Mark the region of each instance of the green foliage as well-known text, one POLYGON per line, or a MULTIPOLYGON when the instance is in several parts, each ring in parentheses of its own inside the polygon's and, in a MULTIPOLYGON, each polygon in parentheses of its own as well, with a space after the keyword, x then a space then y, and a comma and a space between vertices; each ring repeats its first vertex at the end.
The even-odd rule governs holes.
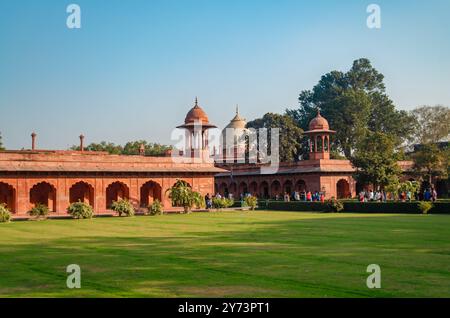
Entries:
POLYGON ((150 206, 149 204, 148 210, 150 215, 159 215, 163 214, 163 207, 161 203, 157 198, 150 206))
POLYGON ((132 216, 136 213, 135 212, 133 205, 128 200, 124 199, 121 199, 117 201, 113 201, 111 208, 111 209, 119 214, 119 216, 123 216, 121 215, 128 216, 132 216))
POLYGON ((192 190, 188 183, 182 180, 177 180, 174 186, 167 190, 168 193, 173 205, 176 206, 183 207, 185 212, 186 213, 190 212, 194 206, 201 209, 205 204, 203 196, 199 193, 192 190))
MULTIPOLYGON (((280 161, 285 162, 291 162, 296 160, 301 151, 302 146, 301 142, 302 138, 303 130, 297 126, 294 120, 287 115, 283 115, 271 113, 266 113, 263 117, 254 120, 247 123, 247 128, 254 128, 258 142, 258 150, 263 149, 270 156, 271 142, 271 133, 270 128, 279 128, 279 151, 280 161), (258 128, 267 128, 268 130, 266 138, 267 143, 263 144, 259 137, 258 128)), ((261 152, 259 156, 262 156, 261 152)))
POLYGON ((234 205, 234 200, 229 198, 223 198, 225 197, 219 198, 214 197, 213 196, 212 201, 213 208, 219 209, 228 208, 234 205))
POLYGON ((384 76, 373 67, 368 59, 363 58, 354 61, 351 69, 347 72, 333 71, 322 76, 319 82, 311 90, 301 91, 299 98, 300 108, 293 110, 287 110, 286 113, 296 121, 300 127, 306 130, 311 119, 316 117, 318 107, 323 115, 329 122, 332 129, 337 131, 333 143, 337 150, 342 151, 348 159, 361 138, 368 132, 378 132, 389 135, 393 138, 396 146, 401 144, 410 138, 415 128, 415 120, 413 116, 404 111, 397 111, 393 103, 385 93, 385 87, 383 82, 384 76))
POLYGON ((79 201, 77 202, 71 203, 67 209, 67 211, 73 218, 80 219, 89 219, 93 217, 94 212, 92 206, 86 203, 79 201))
MULTIPOLYGON (((342 212, 361 213, 390 213, 413 214, 421 214, 422 212, 419 206, 420 202, 397 202, 393 201, 385 202, 369 202, 345 201, 341 201, 343 205, 342 212)), ((319 212, 328 212, 330 208, 328 203, 295 201, 288 202, 276 201, 268 201, 264 208, 268 210, 280 211, 319 212)), ((438 214, 450 214, 450 202, 435 202, 427 213, 438 214)))
POLYGON ((30 215, 35 217, 38 219, 42 218, 46 218, 49 213, 49 209, 47 205, 39 203, 38 203, 28 212, 30 215))
POLYGON ((415 181, 407 181, 399 184, 399 188, 398 191, 403 192, 411 192, 413 195, 419 192, 420 190, 420 183, 419 183, 415 181))
POLYGON ((412 154, 412 158, 414 162, 414 166, 413 169, 415 174, 422 180, 428 181, 431 185, 433 177, 444 178, 442 179, 448 178, 448 173, 450 161, 450 149, 448 148, 441 149, 435 144, 423 144, 412 154))
POLYGON ((418 207, 422 213, 422 214, 426 214, 433 208, 433 204, 430 202, 426 201, 422 201, 418 203, 418 207))
POLYGON ((416 119, 418 124, 415 131, 414 140, 416 143, 421 144, 436 143, 440 141, 448 141, 450 136, 450 108, 442 105, 438 105, 434 106, 424 106, 418 107, 410 112, 416 119))
POLYGON ((9 222, 11 218, 11 214, 9 210, 8 209, 5 204, 0 204, 0 223, 5 223, 9 222))
POLYGON ((250 207, 251 210, 255 210, 258 202, 257 198, 254 196, 246 196, 244 200, 246 206, 250 207))
MULTIPOLYGON (((144 145, 145 155, 150 156, 164 156, 167 151, 171 149, 171 146, 162 145, 157 143, 150 143, 144 140, 140 140, 134 141, 127 142, 124 146, 115 144, 110 142, 103 141, 99 143, 92 143, 88 145, 85 149, 87 151, 100 151, 107 152, 110 154, 135 155, 140 154, 140 149, 141 145, 144 145)), ((74 150, 80 150, 79 146, 72 146, 71 149, 74 150)))
POLYGON ((338 200, 333 197, 331 199, 327 200, 327 205, 328 211, 333 212, 341 212, 344 208, 344 207, 343 203, 339 200, 338 200))
POLYGON ((398 183, 398 178, 401 173, 400 167, 398 166, 396 154, 394 150, 395 146, 393 139, 388 135, 379 132, 367 134, 357 145, 356 149, 351 156, 350 160, 356 168, 355 179, 363 184, 372 184, 376 187, 379 186, 383 187, 392 184, 398 183))

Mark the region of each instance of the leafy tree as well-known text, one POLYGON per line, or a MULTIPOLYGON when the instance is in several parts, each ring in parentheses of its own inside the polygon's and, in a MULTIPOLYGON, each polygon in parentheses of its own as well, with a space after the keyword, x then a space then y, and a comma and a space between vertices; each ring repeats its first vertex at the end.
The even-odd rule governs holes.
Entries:
POLYGON ((299 96, 300 108, 293 110, 287 110, 286 114, 293 118, 302 129, 307 129, 310 120, 316 116, 318 108, 321 113, 329 122, 332 128, 337 131, 333 143, 349 159, 359 142, 367 134, 371 132, 378 132, 391 135, 397 146, 408 140, 414 128, 414 118, 406 112, 396 110, 393 103, 385 93, 385 87, 383 82, 384 76, 373 67, 368 59, 363 58, 354 61, 351 69, 347 72, 333 71, 324 75, 312 90, 302 91, 299 96))
POLYGON ((234 205, 234 200, 231 198, 224 198, 226 197, 218 198, 214 197, 212 200, 212 204, 214 208, 219 209, 228 208, 234 205))
MULTIPOLYGON (((85 147, 85 151, 100 151, 107 152, 111 154, 136 155, 140 154, 141 145, 144 145, 145 155, 152 156, 163 156, 167 151, 171 149, 171 146, 163 145, 156 143, 150 143, 144 140, 140 140, 136 141, 132 141, 128 142, 123 146, 114 144, 114 143, 103 141, 99 143, 92 143, 85 147)), ((74 150, 80 150, 79 146, 74 145, 69 149, 74 150)))
POLYGON ((5 150, 4 146, 3 148, 2 136, 0 131, 0 151, 3 150, 5 150))
POLYGON ((266 113, 263 117, 254 120, 247 123, 247 128, 252 128, 256 129, 258 144, 258 150, 265 148, 265 152, 270 156, 271 142, 271 128, 280 128, 279 137, 279 153, 280 157, 279 160, 283 162, 291 162, 296 160, 301 151, 302 146, 303 130, 298 127, 292 118, 286 115, 283 115, 271 113, 266 113), (263 146, 262 141, 259 137, 259 128, 267 128, 268 130, 267 142, 263 146))
POLYGON ((258 201, 256 197, 254 196, 246 196, 244 200, 245 206, 249 207, 251 210, 255 210, 257 206, 258 201))
POLYGON ((431 185, 434 177, 439 178, 448 178, 448 174, 450 159, 450 150, 448 147, 441 149, 434 143, 421 144, 416 151, 412 154, 412 158, 414 162, 414 166, 413 169, 416 175, 419 176, 422 181, 427 181, 431 185))
POLYGON ((178 180, 174 185, 165 192, 168 193, 173 205, 176 206, 183 207, 185 213, 189 213, 194 206, 199 208, 204 206, 204 200, 203 196, 199 193, 192 190, 188 183, 182 180, 178 180))
POLYGON ((431 143, 436 143, 440 141, 448 141, 450 136, 450 108, 440 105, 434 106, 420 106, 410 112, 416 119, 418 124, 414 135, 416 143, 422 144, 431 143))
POLYGON ((397 163, 397 155, 395 152, 395 143, 392 137, 380 132, 370 132, 361 139, 356 146, 355 150, 350 159, 350 160, 357 170, 355 174, 356 180, 364 184, 372 184, 376 187, 384 187, 392 183, 398 183, 398 178, 401 172, 400 168, 397 163))

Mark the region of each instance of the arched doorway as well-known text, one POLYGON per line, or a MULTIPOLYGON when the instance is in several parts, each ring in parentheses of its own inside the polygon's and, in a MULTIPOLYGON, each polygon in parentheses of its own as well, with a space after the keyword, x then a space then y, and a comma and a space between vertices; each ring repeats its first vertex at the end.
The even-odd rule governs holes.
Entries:
POLYGON ((33 186, 30 190, 30 202, 34 207, 38 204, 42 204, 47 206, 51 212, 56 212, 56 188, 48 182, 42 182, 33 186))
POLYGON ((281 185, 279 181, 275 180, 276 181, 273 181, 270 187, 270 194, 272 198, 280 197, 281 193, 281 185))
POLYGON ((338 181, 336 187, 337 185, 337 197, 338 199, 342 199, 351 197, 350 189, 348 181, 342 179, 338 181))
POLYGON ((0 182, 0 204, 5 204, 11 213, 15 213, 15 194, 16 192, 12 185, 2 182, 0 182))
POLYGON ((241 182, 239 185, 239 196, 242 195, 244 195, 248 193, 248 188, 246 183, 245 182, 241 182))
POLYGON ((225 182, 222 182, 219 188, 218 194, 219 193, 223 196, 227 196, 229 191, 228 186, 225 182))
POLYGON ((293 191, 293 186, 292 181, 288 180, 284 182, 283 187, 283 193, 287 193, 290 197, 293 191))
POLYGON ((257 182, 254 181, 250 183, 249 188, 250 192, 253 196, 257 196, 258 194, 258 186, 257 182))
POLYGON ((295 185, 295 191, 301 192, 305 192, 307 190, 306 183, 304 180, 298 180, 295 185))
POLYGON ((129 190, 128 186, 121 182, 117 181, 112 183, 107 187, 106 192, 106 208, 109 209, 114 201, 117 201, 123 199, 129 200, 129 190))
POLYGON ((72 203, 80 201, 88 204, 93 207, 94 205, 94 187, 89 184, 85 182, 81 181, 76 183, 69 189, 69 199, 70 203, 72 203))
POLYGON ((141 186, 140 193, 140 206, 146 208, 156 200, 162 201, 161 192, 161 186, 157 183, 153 181, 149 181, 147 182, 141 186))
POLYGON ((266 181, 262 181, 259 187, 260 191, 260 195, 261 197, 266 199, 269 198, 270 195, 269 190, 269 186, 267 182, 266 181))

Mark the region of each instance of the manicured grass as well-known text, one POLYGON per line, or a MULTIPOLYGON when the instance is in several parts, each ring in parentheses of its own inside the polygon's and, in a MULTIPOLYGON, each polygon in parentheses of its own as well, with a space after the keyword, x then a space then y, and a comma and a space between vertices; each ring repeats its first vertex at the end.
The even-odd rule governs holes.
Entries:
POLYGON ((222 212, 124 218, 101 218, 89 220, 56 220, 17 222, 0 225, 0 297, 15 297, 115 297, 119 296, 148 297, 242 297, 450 297, 450 215, 334 214, 259 211, 255 212, 222 212), (366 266, 373 263, 380 264, 382 272, 382 289, 374 290, 366 288, 366 266), (66 289, 66 265, 80 264, 82 272, 82 289, 66 289))

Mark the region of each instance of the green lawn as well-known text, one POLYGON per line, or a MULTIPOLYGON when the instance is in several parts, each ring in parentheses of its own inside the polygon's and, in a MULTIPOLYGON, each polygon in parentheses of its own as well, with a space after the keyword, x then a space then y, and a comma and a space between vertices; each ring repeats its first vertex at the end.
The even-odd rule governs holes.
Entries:
POLYGON ((91 297, 95 296, 106 297, 273 297, 450 297, 450 215, 389 215, 262 212, 222 212, 124 218, 100 218, 89 220, 57 220, 18 222, 0 225, 0 296, 5 297, 91 297), (374 290, 366 288, 366 266, 373 263, 380 264, 382 272, 382 289, 374 290), (82 289, 66 289, 66 265, 80 264, 82 272, 82 289))

